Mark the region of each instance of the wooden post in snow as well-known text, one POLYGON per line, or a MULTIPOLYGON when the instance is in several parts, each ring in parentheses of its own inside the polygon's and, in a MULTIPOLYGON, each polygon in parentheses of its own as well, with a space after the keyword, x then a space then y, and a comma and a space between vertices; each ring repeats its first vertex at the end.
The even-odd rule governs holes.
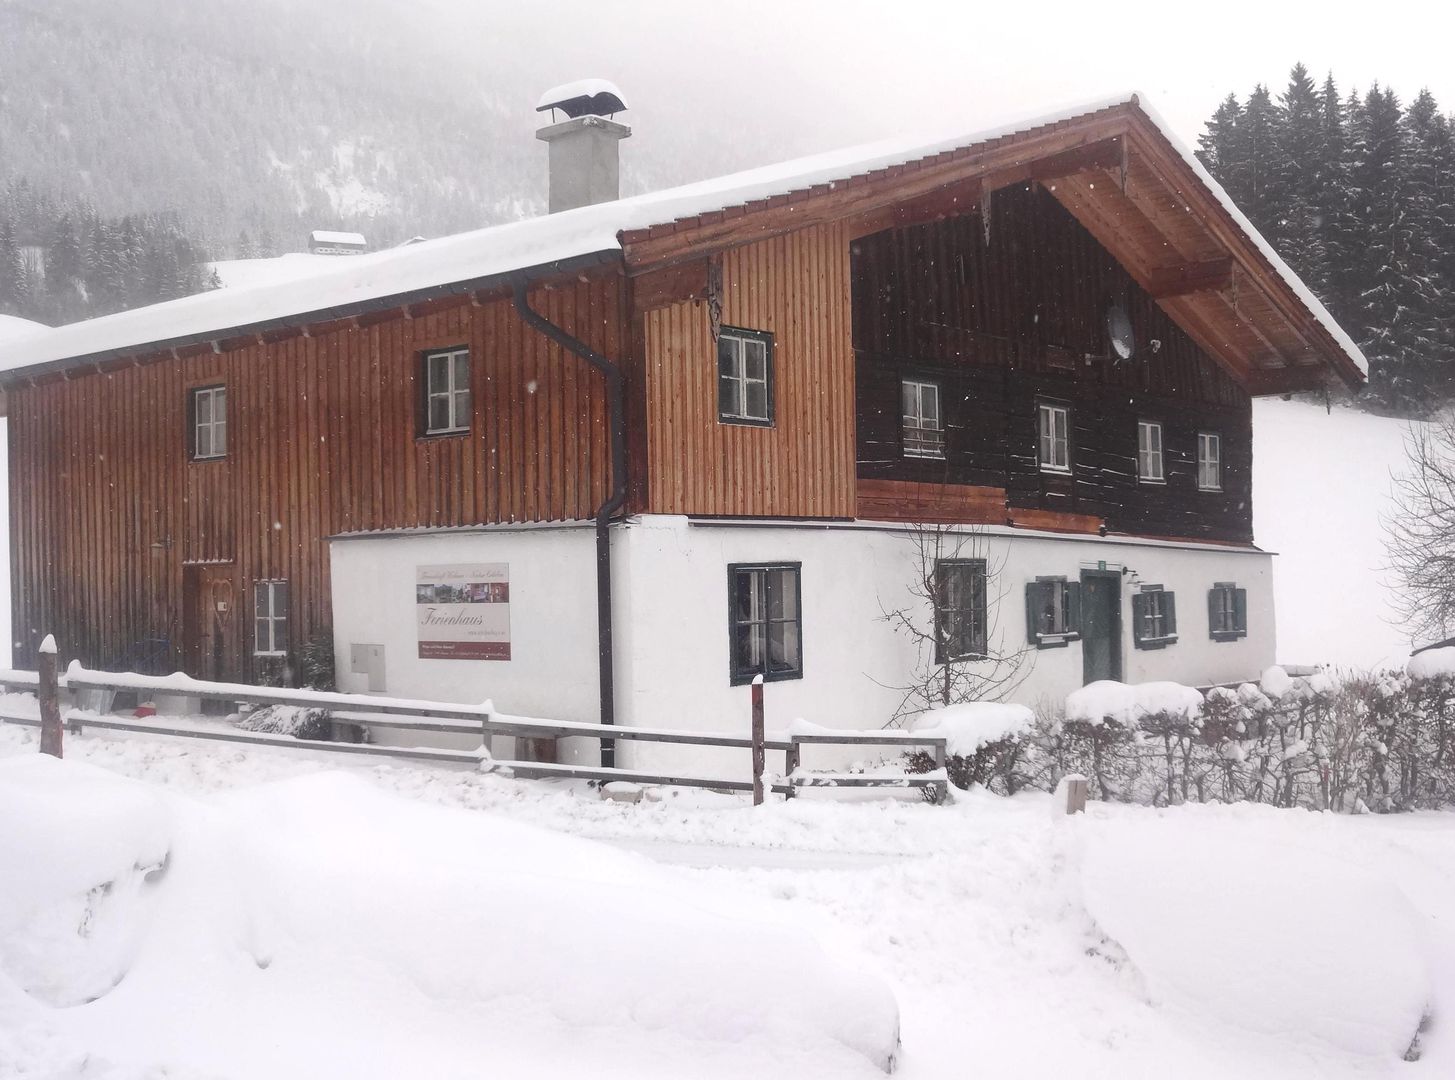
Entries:
POLYGON ((1085 812, 1088 794, 1088 781, 1084 776, 1074 775, 1065 778, 1063 782, 1065 786, 1066 798, 1066 814, 1071 815, 1085 812))
POLYGON ((751 689, 752 697, 752 716, 751 725, 753 788, 753 804, 757 806, 763 804, 765 795, 763 779, 766 763, 764 703, 764 684, 762 674, 754 678, 751 689))
POLYGON ((62 740, 63 733, 60 714, 57 667, 57 647, 53 635, 47 635, 39 648, 38 667, 38 694, 41 723, 40 752, 59 758, 63 757, 62 740))

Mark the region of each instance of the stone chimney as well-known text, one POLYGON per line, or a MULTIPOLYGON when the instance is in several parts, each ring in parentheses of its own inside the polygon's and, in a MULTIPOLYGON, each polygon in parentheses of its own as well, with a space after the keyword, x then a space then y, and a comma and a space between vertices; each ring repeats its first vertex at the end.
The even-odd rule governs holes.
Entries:
POLYGON ((619 172, 619 142, 632 134, 630 127, 614 120, 615 114, 626 110, 625 103, 616 87, 605 79, 587 79, 557 87, 541 96, 537 112, 550 110, 552 122, 537 131, 537 138, 547 143, 549 150, 548 175, 548 210, 553 213, 617 199, 620 195, 619 172), (565 113, 566 120, 557 122, 556 112, 565 113))

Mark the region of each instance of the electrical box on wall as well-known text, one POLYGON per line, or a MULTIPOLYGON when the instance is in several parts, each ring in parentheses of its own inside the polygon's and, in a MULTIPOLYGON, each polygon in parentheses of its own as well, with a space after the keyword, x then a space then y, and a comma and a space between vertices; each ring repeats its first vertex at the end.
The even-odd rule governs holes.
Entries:
POLYGON ((355 674, 364 674, 368 677, 367 688, 368 692, 383 692, 387 689, 385 677, 385 647, 381 644, 352 644, 350 671, 355 674))

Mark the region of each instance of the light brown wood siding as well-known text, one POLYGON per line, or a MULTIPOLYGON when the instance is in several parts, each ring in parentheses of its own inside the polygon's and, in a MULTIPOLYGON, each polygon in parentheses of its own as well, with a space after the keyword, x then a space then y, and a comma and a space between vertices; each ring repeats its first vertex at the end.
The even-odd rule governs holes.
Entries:
MULTIPOLYGON (((291 584, 290 646, 295 648, 330 619, 328 535, 359 530, 590 518, 610 490, 607 410, 600 377, 518 320, 507 296, 407 317, 400 311, 365 326, 178 359, 170 357, 9 390, 14 661, 31 667, 41 634, 56 633, 64 656, 102 665, 124 664, 144 638, 168 638, 173 666, 186 660, 181 638, 183 565, 203 563, 233 567, 235 647, 225 669, 242 678, 259 674, 251 649, 252 582, 277 577, 291 584), (417 437, 422 349, 468 344, 472 358, 472 431, 463 436, 417 437), (187 427, 189 388, 219 384, 228 387, 228 453, 222 460, 191 461, 187 427)), ((531 294, 534 307, 609 357, 623 350, 622 281, 614 272, 531 294)))
POLYGON ((719 423, 716 343, 712 339, 708 300, 696 299, 672 303, 644 312, 647 445, 645 509, 658 513, 741 516, 852 517, 855 511, 854 382, 850 318, 849 242, 843 224, 821 225, 728 250, 721 255, 721 324, 773 334, 774 423, 770 428, 719 423))

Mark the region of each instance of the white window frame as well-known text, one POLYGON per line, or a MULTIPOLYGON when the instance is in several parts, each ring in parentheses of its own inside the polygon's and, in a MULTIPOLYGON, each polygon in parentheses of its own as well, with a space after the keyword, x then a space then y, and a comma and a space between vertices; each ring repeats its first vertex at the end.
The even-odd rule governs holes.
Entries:
POLYGON ((1197 486, 1199 491, 1214 492, 1222 492, 1221 479, 1221 435, 1215 432, 1199 432, 1197 438, 1197 486))
POLYGON ((424 414, 424 434, 428 436, 459 434, 470 431, 472 415, 471 371, 469 347, 461 347, 426 351, 423 358, 425 389, 424 414), (436 400, 444 400, 446 407, 447 426, 432 427, 433 405, 436 400), (465 383, 460 387, 457 370, 460 357, 465 359, 465 383), (444 375, 443 385, 439 385, 436 376, 436 362, 441 361, 444 375))
POLYGON ((1154 643, 1175 640, 1174 636, 1169 634, 1166 627, 1168 616, 1166 598, 1168 594, 1162 589, 1144 590, 1143 595, 1147 597, 1146 605, 1148 609, 1144 615, 1144 628, 1142 632, 1142 641, 1154 643))
POLYGON ((254 582, 254 655, 261 657, 281 657, 287 654, 287 627, 291 604, 287 579, 267 579, 254 582), (278 614, 278 597, 281 592, 284 601, 282 615, 278 614))
POLYGON ((1166 484, 1165 471, 1163 426, 1160 421, 1148 420, 1138 420, 1138 453, 1137 464, 1139 481, 1143 483, 1156 484, 1166 484))
POLYGON ((227 457, 227 389, 225 385, 192 388, 191 406, 193 426, 192 437, 192 459, 200 461, 220 459, 227 457), (202 420, 200 405, 204 399, 208 404, 208 420, 202 420), (205 436, 207 452, 202 452, 205 436))
POLYGON ((1070 406, 1041 401, 1037 406, 1038 424, 1038 460, 1041 471, 1068 475, 1071 471, 1069 431, 1070 406))
POLYGON ((945 459, 945 434, 940 386, 936 381, 904 377, 901 381, 902 451, 904 457, 938 459, 945 459), (931 398, 933 402, 933 418, 927 416, 925 405, 931 398), (912 402, 906 399, 912 394, 912 402))
POLYGON ((718 337, 718 379, 719 423, 771 426, 774 422, 773 367, 773 341, 771 335, 762 332, 722 327, 718 337), (749 388, 752 384, 762 387, 764 412, 760 415, 749 411, 749 388), (748 349, 762 349, 762 378, 750 375, 748 371, 748 349), (722 386, 725 381, 731 386, 732 406, 724 410, 722 402, 722 386), (728 360, 728 368, 724 368, 724 359, 728 360), (725 344, 727 349, 726 359, 723 352, 725 344))

